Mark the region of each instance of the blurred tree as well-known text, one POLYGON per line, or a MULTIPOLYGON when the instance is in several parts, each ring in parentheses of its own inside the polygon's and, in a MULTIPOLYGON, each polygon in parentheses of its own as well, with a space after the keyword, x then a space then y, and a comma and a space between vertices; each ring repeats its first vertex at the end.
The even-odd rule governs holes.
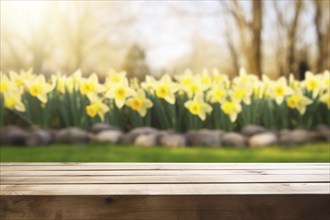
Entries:
POLYGON ((297 79, 302 80, 306 79, 305 78, 306 71, 310 70, 308 60, 309 60, 307 56, 307 51, 306 49, 302 49, 299 53, 300 55, 298 59, 298 71, 297 79))
POLYGON ((6 56, 1 56, 1 69, 6 70, 18 70, 22 69, 33 68, 34 72, 39 73, 43 72, 48 71, 44 64, 46 60, 50 57, 54 46, 53 38, 50 37, 54 34, 54 30, 53 26, 48 25, 53 22, 55 18, 54 14, 51 9, 53 5, 52 3, 47 7, 45 7, 43 12, 44 18, 36 23, 32 22, 33 21, 28 22, 24 28, 30 32, 28 33, 24 32, 21 28, 5 22, 1 21, 1 47, 5 47, 6 56))
POLYGON ((315 7, 314 22, 317 40, 317 49, 318 51, 317 56, 316 67, 316 71, 322 71, 328 69, 330 69, 330 47, 329 43, 330 39, 330 17, 329 12, 330 2, 325 0, 313 0, 314 6, 315 7))
POLYGON ((1 45, 1 57, 0 55, 1 60, 0 64, 1 70, 6 71, 13 70, 17 70, 20 68, 28 68, 27 60, 26 57, 22 56, 22 52, 19 52, 18 47, 22 46, 20 45, 15 44, 14 39, 16 37, 14 33, 6 25, 2 25, 1 28, 1 39, 0 37, 1 45), (2 56, 2 53, 7 54, 6 56, 2 56))
MULTIPOLYGON (((30 8, 29 14, 35 13, 42 19, 38 19, 27 17, 25 21, 17 17, 8 7, 1 7, 1 62, 0 66, 2 71, 26 69, 33 67, 34 71, 38 73, 47 73, 59 71, 70 73, 78 68, 83 70, 84 73, 88 74, 92 72, 105 73, 109 67, 118 68, 123 59, 125 51, 129 44, 127 38, 120 36, 125 45, 110 41, 113 35, 119 36, 122 32, 117 27, 127 28, 127 25, 122 22, 123 19, 120 15, 121 8, 113 7, 118 4, 114 2, 109 2, 102 4, 90 1, 81 2, 69 1, 65 2, 61 1, 54 1, 45 3, 45 7, 41 10, 37 9, 32 9, 33 4, 38 5, 38 2, 27 2, 26 3, 30 8)), ((19 1, 15 3, 15 10, 26 10, 21 8, 19 1)))
POLYGON ((138 46, 140 45, 134 44, 129 48, 128 52, 124 61, 123 68, 121 68, 127 72, 127 77, 130 79, 135 77, 136 78, 140 81, 144 81, 145 77, 145 76, 149 74, 149 69, 146 63, 145 58, 145 53, 143 49, 138 46))
POLYGON ((236 49, 233 35, 233 31, 226 16, 225 18, 226 26, 225 34, 226 38, 226 43, 228 48, 232 63, 233 69, 232 67, 231 75, 238 75, 239 73, 240 66, 238 50, 236 49))
POLYGON ((227 8, 231 14, 234 19, 239 33, 240 39, 240 46, 245 58, 247 68, 248 72, 253 73, 260 77, 262 73, 262 40, 261 36, 262 30, 263 6, 263 1, 259 0, 252 0, 252 8, 250 13, 252 14, 252 19, 248 19, 248 16, 245 14, 243 9, 237 0, 231 0, 230 4, 227 8))
MULTIPOLYGON (((300 31, 299 30, 299 26, 300 18, 302 13, 303 5, 303 1, 297 0, 293 2, 289 2, 293 10, 293 14, 292 19, 286 19, 288 16, 284 12, 278 5, 278 2, 274 1, 274 7, 277 19, 278 19, 277 26, 279 33, 278 39, 277 58, 278 60, 282 59, 282 61, 277 61, 282 75, 288 76, 290 73, 294 73, 295 76, 298 77, 298 70, 299 62, 296 57, 298 53, 297 52, 297 45, 298 41, 297 36, 299 36, 300 31)), ((290 5, 287 5, 289 9, 290 5)))
POLYGON ((108 39, 111 32, 111 25, 93 11, 101 11, 93 2, 68 2, 65 9, 62 10, 58 21, 58 29, 61 34, 59 37, 60 42, 59 42, 65 55, 62 58, 62 64, 67 72, 72 72, 77 69, 81 69, 89 73, 96 71, 100 71, 99 67, 101 62, 109 65, 109 58, 103 54, 110 54, 112 48, 110 47, 108 39))
POLYGON ((224 58, 223 56, 223 52, 221 47, 217 45, 212 41, 209 40, 204 37, 198 32, 197 32, 193 35, 192 40, 192 53, 190 61, 189 66, 186 66, 186 68, 190 68, 193 72, 199 72, 205 69, 212 69, 218 66, 224 58))

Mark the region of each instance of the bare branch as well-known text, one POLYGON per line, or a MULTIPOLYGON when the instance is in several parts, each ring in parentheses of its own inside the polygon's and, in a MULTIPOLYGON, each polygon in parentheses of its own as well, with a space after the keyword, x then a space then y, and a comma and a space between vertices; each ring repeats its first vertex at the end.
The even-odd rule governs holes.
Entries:
POLYGON ((284 16, 278 5, 278 2, 276 1, 274 1, 273 4, 275 11, 277 20, 278 20, 279 25, 283 28, 285 28, 289 26, 287 21, 285 21, 284 16))
POLYGON ((247 19, 243 11, 243 10, 238 3, 238 1, 236 0, 232 0, 230 6, 231 7, 228 7, 230 13, 234 16, 237 23, 240 23, 245 25, 246 26, 250 27, 252 26, 252 22, 247 19))

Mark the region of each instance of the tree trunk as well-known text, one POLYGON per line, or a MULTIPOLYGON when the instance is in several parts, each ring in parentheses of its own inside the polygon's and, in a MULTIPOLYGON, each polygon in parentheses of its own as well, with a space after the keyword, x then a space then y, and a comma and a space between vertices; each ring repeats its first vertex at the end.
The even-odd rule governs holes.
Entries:
POLYGON ((261 77, 262 71, 262 53, 261 49, 262 41, 261 37, 262 27, 262 1, 260 0, 253 0, 253 8, 252 6, 253 13, 252 30, 253 34, 252 36, 251 53, 251 71, 257 75, 257 76, 261 77))
POLYGON ((288 43, 287 62, 287 74, 294 73, 295 76, 297 76, 296 65, 296 43, 297 29, 299 24, 299 20, 301 12, 302 6, 303 6, 303 2, 299 0, 296 0, 295 4, 295 8, 294 17, 288 31, 288 43))
POLYGON ((329 39, 330 35, 329 26, 329 20, 323 20, 328 18, 324 14, 323 7, 327 7, 327 5, 323 5, 324 2, 323 2, 319 0, 314 0, 315 10, 314 22, 317 39, 317 45, 318 51, 316 65, 316 71, 319 72, 330 68, 329 59, 329 39), (326 23, 325 26, 326 26, 323 31, 322 29, 322 22, 326 23))
POLYGON ((240 44, 242 52, 245 58, 247 70, 249 73, 253 73, 260 77, 262 73, 262 55, 261 51, 262 47, 262 41, 261 37, 262 27, 262 19, 263 15, 262 11, 262 0, 253 0, 252 4, 252 10, 251 12, 253 15, 252 21, 249 21, 244 14, 244 13, 237 0, 231 0, 231 12, 235 20, 240 36, 240 44))

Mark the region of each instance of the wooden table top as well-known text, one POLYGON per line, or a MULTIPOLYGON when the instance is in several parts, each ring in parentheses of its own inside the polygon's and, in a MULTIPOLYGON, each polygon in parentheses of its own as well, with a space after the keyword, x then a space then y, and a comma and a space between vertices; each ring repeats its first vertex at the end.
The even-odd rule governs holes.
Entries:
POLYGON ((265 195, 310 194, 330 194, 330 163, 324 163, 0 163, 0 195, 41 195, 45 196, 80 195, 265 195))

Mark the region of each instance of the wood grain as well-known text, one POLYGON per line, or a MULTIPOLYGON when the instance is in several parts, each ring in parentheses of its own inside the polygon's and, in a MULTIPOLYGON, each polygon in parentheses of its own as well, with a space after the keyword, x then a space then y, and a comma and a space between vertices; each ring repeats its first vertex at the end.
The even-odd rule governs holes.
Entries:
POLYGON ((158 175, 167 176, 195 175, 200 175, 201 177, 205 175, 284 175, 313 175, 317 174, 321 175, 325 175, 329 174, 329 170, 291 170, 263 170, 251 169, 249 170, 106 170, 108 171, 100 170, 66 170, 44 171, 1 171, 1 176, 160 176, 158 175))
POLYGON ((0 219, 88 219, 148 219, 152 220, 173 219, 193 220, 202 219, 212 220, 223 219, 280 220, 301 219, 330 219, 330 168, 329 163, 318 163, 312 164, 300 163, 170 163, 0 163, 0 219))
POLYGON ((26 163, 0 163, 0 169, 7 170, 95 170, 93 169, 102 170, 137 170, 141 169, 148 170, 158 169, 167 170, 180 170, 185 169, 189 170, 228 169, 233 170, 242 169, 246 170, 247 169, 329 169, 329 163, 26 163))
POLYGON ((252 196, 244 195, 227 196, 227 195, 216 196, 212 195, 208 196, 114 196, 107 196, 2 196, 0 199, 0 219, 14 220, 25 219, 35 220, 39 219, 56 220, 60 219, 81 220, 105 220, 103 219, 124 220, 140 219, 149 220, 235 220, 241 219, 250 220, 328 220, 330 215, 329 206, 329 195, 256 195, 252 196))
POLYGON ((237 195, 244 194, 248 195, 267 194, 330 194, 329 183, 258 183, 212 184, 208 183, 198 184, 153 184, 141 183, 139 184, 69 184, 25 185, 0 185, 1 195, 71 195, 153 195, 237 195))
POLYGON ((0 184, 8 185, 13 184, 17 185, 24 184, 22 185, 33 184, 87 184, 104 184, 115 183, 119 184, 136 183, 211 183, 300 183, 315 183, 322 182, 324 183, 329 182, 330 175, 203 175, 202 178, 198 175, 162 176, 156 176, 22 176, 0 176, 0 184))

